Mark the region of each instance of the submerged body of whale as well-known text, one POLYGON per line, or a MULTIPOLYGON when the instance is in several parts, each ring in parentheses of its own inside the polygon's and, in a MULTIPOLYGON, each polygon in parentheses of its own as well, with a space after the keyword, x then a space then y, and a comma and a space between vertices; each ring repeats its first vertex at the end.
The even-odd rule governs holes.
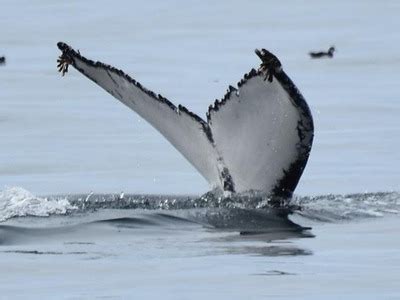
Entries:
POLYGON ((306 102, 294 84, 282 69, 280 62, 274 55, 264 49, 256 52, 263 62, 258 70, 252 69, 238 84, 237 88, 230 86, 224 98, 210 106, 207 113, 207 120, 204 120, 181 105, 176 106, 164 97, 149 90, 120 70, 100 62, 95 62, 86 58, 66 44, 59 42, 58 46, 62 53, 58 62, 60 70, 64 75, 68 70, 68 65, 71 65, 149 122, 155 128, 193 165, 212 186, 225 192, 238 193, 249 191, 258 191, 271 196, 289 198, 295 189, 307 162, 313 141, 313 122, 310 110, 306 102))

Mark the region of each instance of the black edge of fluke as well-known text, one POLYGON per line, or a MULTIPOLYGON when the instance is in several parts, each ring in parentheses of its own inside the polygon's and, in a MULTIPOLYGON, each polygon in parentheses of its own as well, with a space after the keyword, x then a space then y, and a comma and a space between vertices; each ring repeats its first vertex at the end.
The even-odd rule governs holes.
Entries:
MULTIPOLYGON (((213 143, 213 139, 212 134, 207 122, 189 110, 185 107, 181 105, 177 107, 170 101, 165 97, 160 94, 156 94, 144 87, 144 86, 121 70, 107 64, 97 61, 95 62, 81 55, 79 51, 75 51, 72 47, 67 44, 63 42, 58 42, 57 45, 62 52, 61 56, 57 59, 58 65, 58 69, 60 73, 64 76, 68 71, 68 66, 72 65, 76 68, 82 73, 86 75, 85 71, 77 67, 75 62, 75 58, 79 59, 93 67, 98 68, 102 68, 109 72, 113 72, 125 78, 129 82, 138 88, 149 96, 153 99, 157 101, 167 105, 169 108, 177 113, 184 113, 199 123, 203 129, 204 132, 209 140, 213 143)), ((89 76, 86 76, 92 80, 89 76)))
POLYGON ((207 122, 210 123, 211 121, 211 114, 216 112, 230 100, 233 94, 238 95, 238 89, 248 81, 248 80, 261 74, 261 71, 257 71, 253 68, 249 73, 245 73, 242 79, 237 83, 238 88, 233 87, 233 86, 230 85, 226 93, 221 100, 216 99, 214 103, 209 106, 207 114, 207 122))
POLYGON ((279 206, 283 199, 291 198, 303 172, 307 163, 311 150, 314 134, 314 128, 312 114, 304 98, 298 89, 286 73, 282 70, 282 65, 278 58, 266 49, 257 50, 256 48, 255 52, 262 62, 259 70, 265 74, 265 79, 272 83, 273 77, 280 83, 291 99, 293 104, 299 112, 301 118, 297 125, 297 133, 299 138, 299 142, 296 146, 298 152, 297 159, 291 163, 287 170, 283 170, 284 176, 277 181, 272 191, 272 196, 271 204, 275 206, 279 206))
POLYGON ((298 153, 297 159, 291 163, 287 170, 283 170, 284 176, 279 180, 277 182, 272 192, 273 195, 278 198, 291 198, 298 183, 307 163, 311 151, 314 135, 314 125, 311 111, 306 101, 296 86, 293 82, 280 66, 273 75, 279 82, 290 97, 293 104, 297 109, 301 118, 297 125, 297 133, 299 138, 299 142, 296 146, 298 153))

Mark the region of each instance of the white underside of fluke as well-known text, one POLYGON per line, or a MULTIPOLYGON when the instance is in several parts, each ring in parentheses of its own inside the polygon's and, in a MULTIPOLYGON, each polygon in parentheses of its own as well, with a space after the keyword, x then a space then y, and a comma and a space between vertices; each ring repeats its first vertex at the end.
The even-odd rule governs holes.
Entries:
POLYGON ((269 82, 261 75, 251 78, 236 91, 231 92, 229 103, 220 107, 218 111, 210 113, 210 125, 218 152, 222 156, 235 184, 235 191, 240 192, 250 190, 271 191, 279 179, 283 177, 283 170, 287 170, 297 155, 296 145, 300 142, 296 129, 300 117, 296 109, 291 102, 287 93, 276 80, 269 82))
MULTIPOLYGON (((292 165, 304 154, 299 148, 302 142, 297 126, 304 118, 304 112, 300 109, 283 85, 275 77, 270 83, 262 72, 253 71, 242 80, 238 89, 232 87, 224 99, 209 109, 207 122, 181 106, 176 107, 166 99, 146 89, 133 79, 113 67, 86 59, 67 45, 59 42, 59 47, 69 58, 69 63, 147 121, 165 137, 203 176, 211 185, 225 191, 240 192, 255 190, 269 194, 273 192, 292 165)), ((307 150, 305 161, 309 158, 307 150)))
POLYGON ((124 77, 105 69, 93 67, 79 60, 76 60, 76 68, 85 71, 85 75, 96 82, 100 86, 147 121, 163 135, 207 180, 211 184, 216 187, 220 185, 216 161, 216 154, 215 149, 208 139, 206 134, 202 128, 202 124, 192 118, 194 117, 177 108, 174 109, 162 102, 156 100, 141 89, 135 86, 124 77))

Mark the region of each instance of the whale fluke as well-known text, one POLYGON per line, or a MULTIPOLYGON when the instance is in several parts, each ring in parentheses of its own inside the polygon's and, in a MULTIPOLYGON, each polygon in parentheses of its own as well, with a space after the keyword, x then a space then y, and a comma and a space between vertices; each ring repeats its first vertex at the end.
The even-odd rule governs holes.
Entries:
POLYGON ((255 51, 262 61, 259 69, 253 69, 238 82, 237 87, 230 86, 223 98, 209 106, 206 121, 181 105, 176 106, 166 98, 147 89, 137 81, 119 69, 100 62, 96 62, 86 58, 65 43, 59 42, 57 47, 63 52, 58 60, 59 71, 64 75, 71 65, 146 120, 156 129, 197 169, 213 188, 217 188, 227 193, 239 193, 253 190, 277 197, 290 197, 296 187, 306 165, 313 141, 313 119, 307 103, 294 84, 284 71, 278 58, 265 49, 255 51))

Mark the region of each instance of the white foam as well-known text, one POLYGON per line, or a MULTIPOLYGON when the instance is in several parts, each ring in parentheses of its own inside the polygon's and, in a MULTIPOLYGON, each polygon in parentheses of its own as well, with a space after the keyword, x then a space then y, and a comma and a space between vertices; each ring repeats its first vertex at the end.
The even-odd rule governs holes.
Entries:
POLYGON ((27 216, 48 216, 52 214, 65 214, 69 211, 76 209, 75 207, 71 205, 67 199, 50 199, 38 197, 34 195, 30 192, 20 187, 6 187, 4 190, 0 191, 0 222, 1 222, 14 217, 27 216))

